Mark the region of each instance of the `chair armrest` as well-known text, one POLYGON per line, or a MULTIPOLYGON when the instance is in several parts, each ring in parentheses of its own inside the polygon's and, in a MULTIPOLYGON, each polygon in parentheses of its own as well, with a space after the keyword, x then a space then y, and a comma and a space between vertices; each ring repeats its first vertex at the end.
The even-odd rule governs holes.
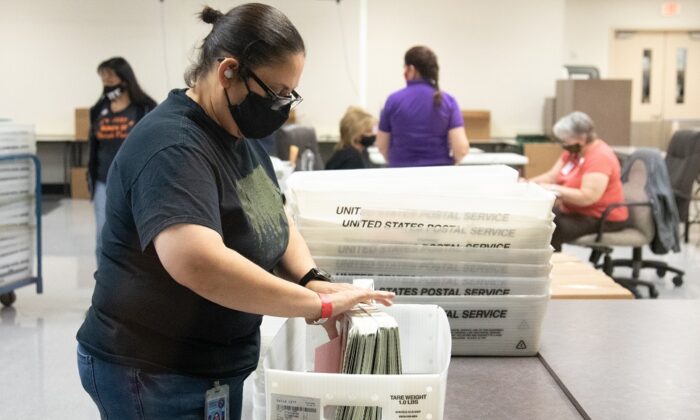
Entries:
POLYGON ((648 202, 626 202, 614 203, 607 206, 602 215, 599 223, 598 230, 596 237, 596 242, 600 242, 602 238, 604 231, 604 227, 610 214, 614 209, 622 207, 628 207, 626 208, 635 207, 651 207, 651 202, 647 201, 648 202))

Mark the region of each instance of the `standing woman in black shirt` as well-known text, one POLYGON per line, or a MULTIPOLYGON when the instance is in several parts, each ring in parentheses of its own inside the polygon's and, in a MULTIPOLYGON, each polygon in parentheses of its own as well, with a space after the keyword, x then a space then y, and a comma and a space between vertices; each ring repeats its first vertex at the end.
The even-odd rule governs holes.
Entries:
POLYGON ((369 159, 367 148, 374 144, 376 137, 374 131, 377 121, 373 116, 361 108, 351 106, 347 110, 340 123, 340 140, 336 146, 333 154, 326 164, 326 169, 361 169, 370 167, 369 159))
POLYGON ((102 256, 98 267, 92 305, 78 333, 78 366, 83 386, 96 403, 104 419, 202 419, 206 392, 216 381, 229 387, 229 418, 240 418, 243 380, 257 367, 260 343, 259 327, 263 314, 285 317, 304 317, 310 322, 322 323, 331 335, 337 335, 334 318, 361 302, 372 299, 389 306, 394 294, 331 283, 323 272, 316 269, 305 242, 286 213, 270 159, 256 139, 269 135, 286 121, 290 109, 302 99, 296 91, 305 60, 304 44, 294 25, 278 10, 263 4, 245 4, 224 13, 205 7, 200 18, 214 26, 202 43, 199 59, 185 77, 190 89, 172 90, 167 99, 133 129, 114 161, 110 171, 102 256))
POLYGON ((109 168, 117 152, 135 124, 156 106, 156 102, 142 90, 129 63, 123 57, 113 57, 99 64, 97 72, 101 79, 103 86, 103 92, 99 100, 90 110, 90 122, 88 174, 88 183, 93 198, 96 224, 96 258, 100 260, 101 248, 101 234, 105 219, 106 183, 109 168))

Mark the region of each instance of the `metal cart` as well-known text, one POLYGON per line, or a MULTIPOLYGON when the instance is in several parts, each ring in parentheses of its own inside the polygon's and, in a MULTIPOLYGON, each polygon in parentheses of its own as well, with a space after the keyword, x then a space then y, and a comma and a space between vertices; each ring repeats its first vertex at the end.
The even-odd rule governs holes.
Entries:
MULTIPOLYGON (((4 284, 0 284, 0 303, 4 306, 11 306, 16 300, 16 295, 14 290, 20 287, 35 284, 37 293, 41 294, 43 290, 42 265, 42 231, 41 208, 42 204, 41 181, 41 165, 37 156, 33 154, 16 154, 12 155, 0 156, 0 162, 27 160, 33 162, 35 170, 35 209, 36 225, 35 229, 36 237, 36 258, 37 262, 36 271, 36 276, 30 276, 24 279, 14 280, 4 284)), ((0 274, 1 279, 2 273, 0 274)))

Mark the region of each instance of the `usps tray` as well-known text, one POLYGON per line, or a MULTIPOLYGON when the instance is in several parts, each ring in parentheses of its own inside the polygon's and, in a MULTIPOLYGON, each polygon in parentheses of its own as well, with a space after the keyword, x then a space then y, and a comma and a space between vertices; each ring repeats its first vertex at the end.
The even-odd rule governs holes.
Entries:
MULTIPOLYGON (((395 303, 402 303, 404 298, 416 296, 446 297, 453 296, 498 296, 521 295, 541 295, 549 293, 551 281, 549 277, 509 277, 447 276, 440 277, 434 276, 374 276, 373 280, 376 289, 390 291, 396 293, 395 303)), ((333 276, 334 282, 342 282, 351 283, 357 276, 333 276)))
POLYGON ((437 304, 446 311, 452 332, 452 355, 467 356, 533 356, 539 352, 542 321, 544 317, 549 299, 549 294, 537 296, 478 296, 434 297, 430 296, 402 297, 400 301, 406 303, 437 304))
MULTIPOLYGON (((287 321, 272 342, 263 363, 265 371, 265 403, 266 419, 273 420, 284 418, 305 418, 286 416, 295 413, 306 413, 313 419, 330 419, 328 407, 347 405, 382 407, 383 419, 413 418, 443 420, 447 375, 451 351, 450 327, 445 313, 440 307, 433 305, 398 304, 384 309, 395 318, 399 326, 402 352, 403 375, 360 375, 313 373, 313 350, 328 340, 324 328, 306 325, 303 319, 293 318, 287 321)), ((256 418, 260 415, 263 408, 256 406, 255 410, 256 418)))

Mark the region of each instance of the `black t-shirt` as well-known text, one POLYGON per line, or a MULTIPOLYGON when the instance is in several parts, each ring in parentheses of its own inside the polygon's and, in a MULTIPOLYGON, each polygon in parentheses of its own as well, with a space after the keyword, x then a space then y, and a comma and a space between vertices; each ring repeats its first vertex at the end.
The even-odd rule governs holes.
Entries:
POLYGON ((105 106, 100 112, 97 118, 93 123, 97 149, 96 176, 98 181, 106 182, 108 171, 114 158, 130 132, 133 126, 138 122, 139 114, 138 107, 132 103, 126 108, 119 112, 112 112, 110 106, 110 102, 106 102, 105 106))
POLYGON ((94 356, 119 364, 162 371, 209 377, 235 376, 255 370, 259 355, 259 326, 263 317, 222 307, 196 294, 170 277, 158 259, 152 241, 161 231, 174 224, 188 223, 206 226, 221 234, 226 245, 269 272, 277 265, 288 244, 289 232, 281 195, 270 159, 262 148, 253 140, 234 138, 207 116, 200 106, 186 96, 184 90, 173 90, 165 102, 147 115, 134 129, 114 160, 107 186, 106 222, 102 237, 102 250, 91 307, 78 335, 78 341, 94 356))
POLYGON ((369 167, 367 157, 353 147, 345 147, 335 151, 326 164, 325 168, 333 170, 340 169, 363 169, 369 167))

